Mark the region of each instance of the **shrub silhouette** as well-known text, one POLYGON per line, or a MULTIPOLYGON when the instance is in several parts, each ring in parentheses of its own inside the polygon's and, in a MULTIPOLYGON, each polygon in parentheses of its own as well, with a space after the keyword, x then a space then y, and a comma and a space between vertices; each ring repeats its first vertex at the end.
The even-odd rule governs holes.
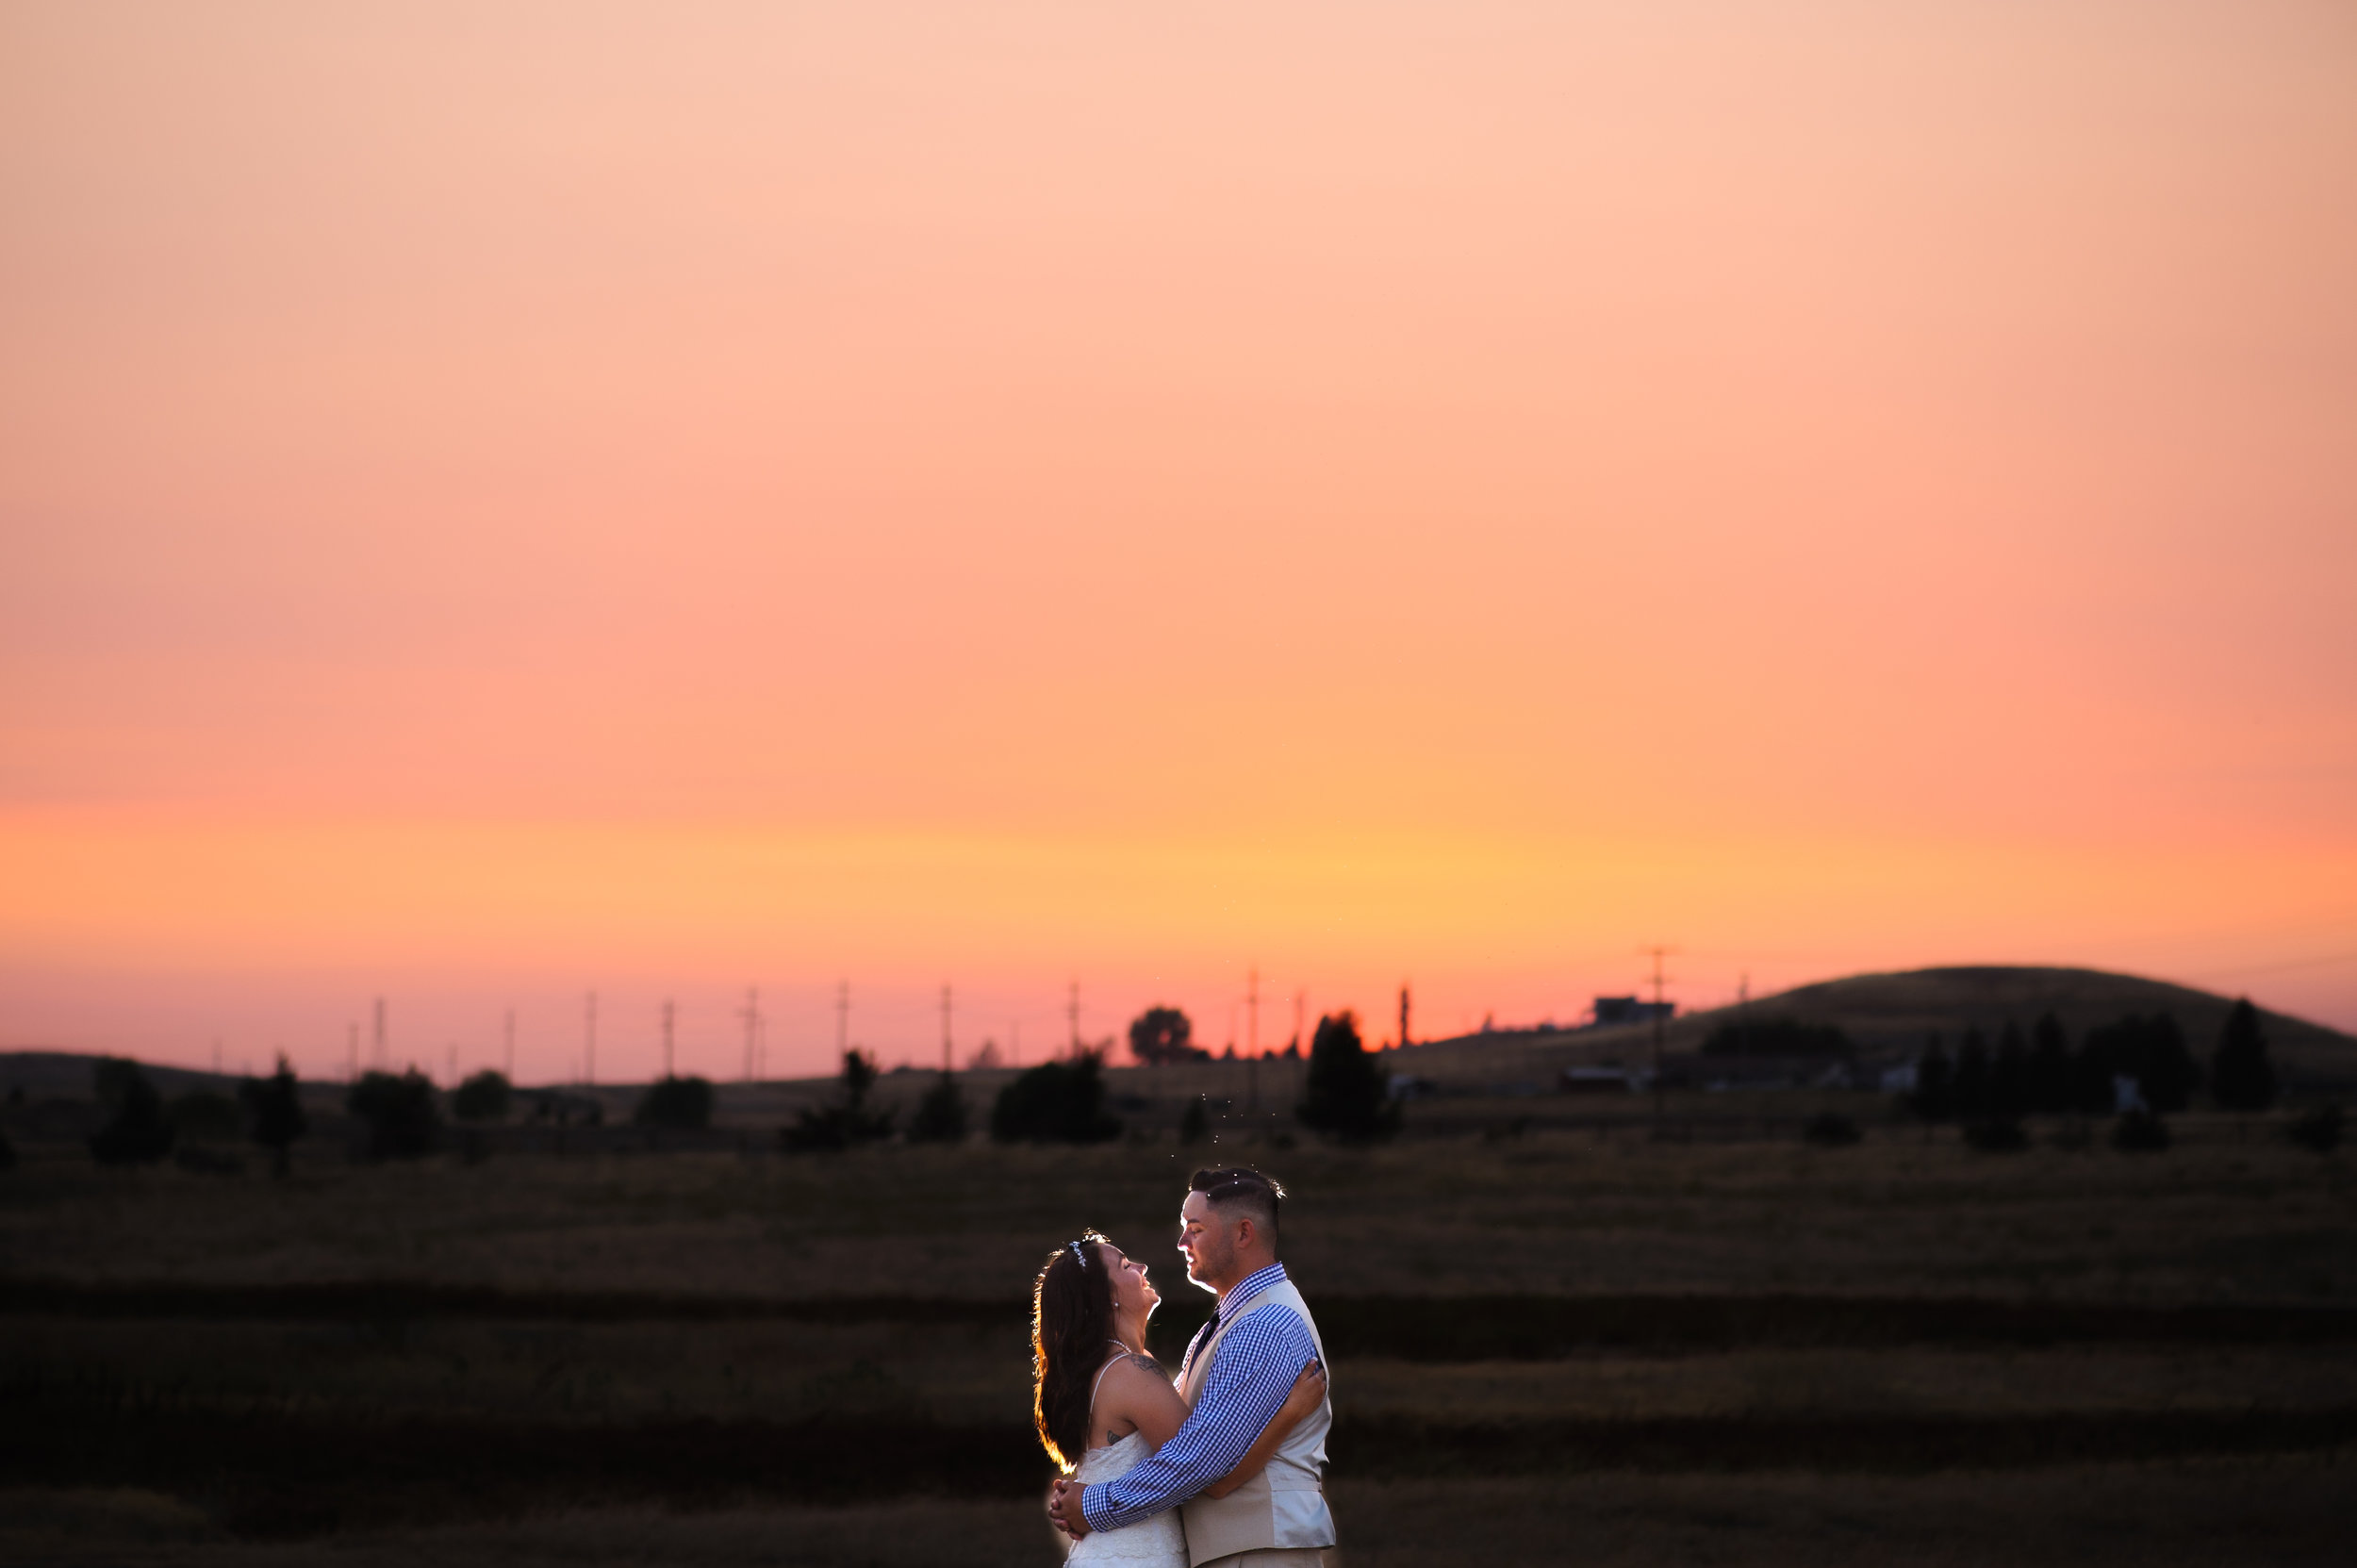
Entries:
POLYGON ((992 1110, 990 1136, 1000 1142, 1060 1142, 1081 1144, 1104 1142, 1119 1135, 1123 1124, 1103 1111, 1104 1091, 1101 1052, 1085 1050, 1069 1062, 1050 1062, 1024 1072, 1001 1090, 992 1110))
POLYGON ((2211 1076, 2212 1097, 2222 1109, 2261 1112, 2273 1104, 2277 1086, 2258 1013, 2247 997, 2237 1000, 2230 1012, 2214 1056, 2211 1076))
POLYGON ((1834 1113, 1822 1113, 1810 1118, 1804 1129, 1803 1136, 1806 1142, 1820 1147, 1834 1147, 1854 1145, 1861 1141, 1862 1134, 1856 1125, 1849 1117, 1834 1113))
POLYGON ((1321 1018, 1314 1033, 1304 1098, 1294 1113, 1303 1125, 1353 1142, 1386 1137, 1398 1131, 1401 1107, 1388 1098, 1386 1081, 1376 1061, 1363 1048, 1355 1014, 1347 1010, 1321 1018))
POLYGON ((874 1114, 866 1108, 866 1098, 879 1076, 872 1057, 855 1048, 845 1052, 840 1075, 841 1099, 836 1103, 800 1111, 795 1124, 781 1130, 781 1142, 789 1150, 799 1152, 839 1152, 856 1144, 882 1139, 891 1135, 891 1113, 874 1114))
POLYGON ((94 1085, 99 1103, 112 1113, 108 1121, 87 1141, 92 1156, 99 1164, 111 1165, 157 1163, 171 1150, 175 1131, 164 1114, 162 1099, 137 1062, 103 1057, 94 1066, 94 1085))
POLYGON ((428 1152, 437 1142, 441 1125, 437 1095, 430 1080, 413 1066, 401 1075, 371 1070, 351 1087, 346 1098, 347 1111, 369 1127, 366 1153, 370 1159, 414 1158, 428 1152))
POLYGON ((234 1139, 242 1131, 239 1104, 226 1095, 211 1089, 195 1089, 174 1098, 166 1106, 166 1117, 180 1139, 203 1138, 234 1139))
POLYGON ((967 1109, 953 1076, 945 1071, 920 1099, 909 1125, 907 1137, 912 1142, 959 1143, 964 1138, 967 1129, 967 1109))
POLYGON ((2120 1115, 2114 1125, 2110 1138, 2114 1147, 2126 1152, 2145 1152, 2164 1150, 2170 1147, 2171 1138, 2167 1127, 2158 1114, 2149 1109, 2134 1109, 2120 1115))
POLYGON ((1200 1094, 1191 1098, 1182 1115, 1178 1130, 1179 1140, 1184 1146, 1201 1143, 1209 1134, 1209 1122, 1206 1097, 1200 1094))
POLYGON ((2309 1111, 2288 1124, 2284 1135, 2297 1145, 2321 1154, 2330 1153, 2340 1145, 2343 1128, 2343 1110, 2338 1104, 2327 1104, 2309 1111))
POLYGON ((2089 1032, 2085 1047, 2091 1081, 2098 1063, 2108 1068, 2100 1105, 2081 1107, 2094 1114, 2110 1109, 2115 1100, 2108 1080, 2115 1075, 2134 1078, 2146 1106, 2157 1113, 2174 1113, 2185 1109, 2200 1075, 2173 1017, 2164 1012, 2148 1016, 2132 1015, 2089 1032))
POLYGON ((1854 1053, 1852 1044, 1839 1027, 1828 1024, 1810 1024, 1792 1017, 1773 1017, 1749 1023, 1734 1022, 1721 1024, 1706 1040, 1701 1048, 1703 1055, 1731 1057, 1810 1057, 1847 1060, 1854 1053))
POLYGON ((2027 1135, 2018 1121, 2001 1117, 1981 1117, 1967 1123, 1962 1131, 1967 1145, 1978 1151, 1997 1153, 2019 1151, 2028 1146, 2027 1135))
POLYGON ((307 1132, 307 1119, 300 1102, 297 1080, 286 1056, 278 1056, 275 1072, 268 1079, 243 1081, 239 1091, 250 1122, 252 1140, 271 1151, 273 1175, 282 1179, 288 1174, 290 1146, 307 1132))
POLYGON ((638 1126, 675 1131, 701 1131, 710 1125, 714 1098, 713 1086, 707 1080, 697 1076, 668 1076, 650 1084, 634 1110, 633 1120, 638 1126))
POLYGON ((485 1069, 470 1076, 462 1082, 452 1098, 452 1111, 454 1118, 463 1122, 494 1122, 506 1120, 512 1101, 512 1084, 503 1074, 496 1070, 485 1069))

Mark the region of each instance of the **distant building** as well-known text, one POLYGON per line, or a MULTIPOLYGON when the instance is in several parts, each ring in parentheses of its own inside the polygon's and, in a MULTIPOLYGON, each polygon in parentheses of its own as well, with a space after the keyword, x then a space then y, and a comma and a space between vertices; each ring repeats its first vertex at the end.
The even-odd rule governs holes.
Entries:
POLYGON ((1602 1028, 1651 1022, 1656 1018, 1666 1020, 1674 1017, 1677 1003, 1673 1002, 1647 1002, 1635 996, 1609 997, 1599 996, 1594 999, 1592 1027, 1602 1028))
POLYGON ((1558 1092, 1569 1094, 1625 1094, 1638 1091, 1638 1080, 1624 1069, 1615 1066, 1574 1066, 1562 1069, 1558 1080, 1558 1092))

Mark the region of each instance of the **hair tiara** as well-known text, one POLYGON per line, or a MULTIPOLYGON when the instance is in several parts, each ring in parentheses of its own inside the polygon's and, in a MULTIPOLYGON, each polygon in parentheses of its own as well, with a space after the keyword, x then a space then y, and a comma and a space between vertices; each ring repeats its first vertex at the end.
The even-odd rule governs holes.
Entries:
POLYGON ((1067 1242, 1067 1246, 1074 1257, 1077 1264, 1085 1270, 1087 1263, 1085 1255, 1082 1251, 1080 1242, 1076 1241, 1067 1242))

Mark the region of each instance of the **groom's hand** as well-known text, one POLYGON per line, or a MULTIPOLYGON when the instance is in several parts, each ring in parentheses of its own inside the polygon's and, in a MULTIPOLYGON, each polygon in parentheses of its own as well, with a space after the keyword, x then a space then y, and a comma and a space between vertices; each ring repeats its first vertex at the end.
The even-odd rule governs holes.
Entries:
POLYGON ((1069 1477, 1061 1477, 1052 1484, 1048 1503, 1048 1513, 1055 1526, 1077 1541, 1090 1532, 1090 1527, 1081 1510, 1083 1485, 1069 1477))

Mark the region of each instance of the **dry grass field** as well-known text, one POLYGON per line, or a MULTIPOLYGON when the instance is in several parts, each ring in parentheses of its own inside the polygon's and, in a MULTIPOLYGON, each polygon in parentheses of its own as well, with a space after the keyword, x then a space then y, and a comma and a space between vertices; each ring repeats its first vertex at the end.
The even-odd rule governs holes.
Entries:
POLYGON ((1052 1563, 1034 1497, 1048 1470, 1027 1430, 1026 1287, 1046 1249, 1092 1224, 1159 1264, 1173 1345, 1204 1310, 1166 1247, 1186 1173, 1199 1162, 1250 1160, 1289 1181, 1284 1252, 1324 1321, 1335 1369, 1334 1494, 1347 1564, 2339 1561, 2341 1500, 2357 1446, 2357 1169, 2283 1140, 2279 1117, 2179 1116, 2170 1150, 2132 1155, 2044 1123, 2022 1152, 1983 1155, 1861 1095, 1672 1096, 1669 1140, 1652 1137, 1644 1101, 1551 1127, 1525 1098, 1461 1082, 1392 1146, 1354 1150, 1297 1138, 1233 1096, 1217 1142, 1183 1147, 1160 1125, 1173 1097, 1115 1074, 1134 1131, 1098 1148, 886 1146, 799 1158, 742 1136, 663 1150, 624 1131, 554 1150, 357 1164, 329 1131, 299 1148, 292 1178, 95 1168, 69 1136, 24 1136, 0 1195, 0 1558, 9 1561, 1052 1563), (1862 1123, 1857 1146, 1812 1148, 1793 1130, 1827 1107, 1862 1123))

